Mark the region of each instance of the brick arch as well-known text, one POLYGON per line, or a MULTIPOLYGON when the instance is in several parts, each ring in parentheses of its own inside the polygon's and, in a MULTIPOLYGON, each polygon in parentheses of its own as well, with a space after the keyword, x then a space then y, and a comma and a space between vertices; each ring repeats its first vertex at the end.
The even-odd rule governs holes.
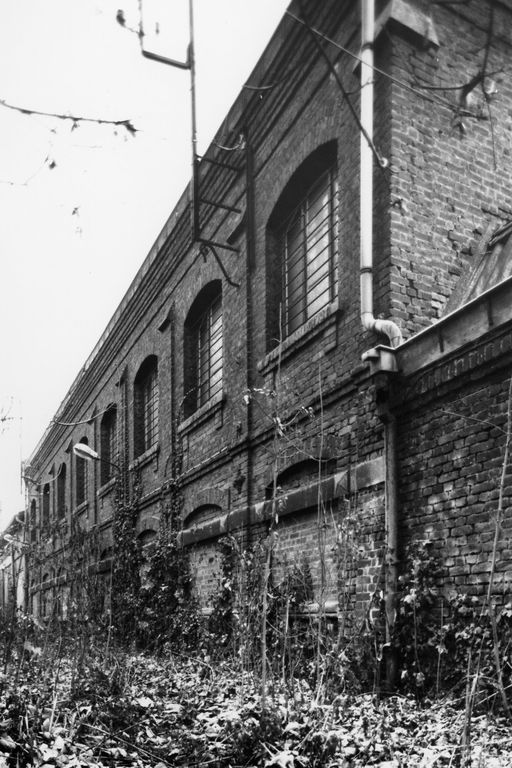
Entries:
POLYGON ((212 521, 217 519, 221 516, 223 511, 221 507, 215 504, 204 504, 194 509, 187 517, 184 522, 184 525, 188 528, 190 528, 212 522, 212 521))
POLYGON ((201 507, 210 506, 216 506, 226 510, 229 508, 229 495, 227 491, 219 488, 209 488, 193 493, 185 503, 183 511, 183 522, 187 521, 194 511, 201 507))
POLYGON ((137 535, 137 541, 142 548, 144 548, 155 541, 157 537, 157 531, 153 528, 146 528, 137 535))
POLYGON ((318 115, 317 120, 319 127, 315 130, 316 122, 306 134, 293 143, 293 152, 284 143, 279 149, 280 156, 276 156, 276 163, 282 170, 281 174, 276 174, 274 183, 268 189, 268 193, 266 197, 266 212, 263 219, 268 220, 275 208, 286 184, 316 150, 325 145, 331 144, 336 145, 339 134, 339 126, 333 125, 328 132, 324 130, 323 124, 325 119, 324 115, 318 115))
MULTIPOLYGON (((337 454, 337 444, 335 436, 331 435, 326 435, 322 436, 317 435, 305 440, 302 446, 294 446, 281 454, 278 458, 278 464, 277 468, 278 478, 297 470, 308 461, 313 461, 316 465, 320 460, 324 468, 334 462, 337 454)), ((265 474, 265 487, 270 486, 273 480, 273 474, 275 469, 274 464, 267 468, 265 474)))
POLYGON ((155 515, 147 515, 139 518, 136 525, 136 530, 135 530, 137 538, 142 534, 147 531, 151 530, 157 533, 159 529, 159 517, 155 515))

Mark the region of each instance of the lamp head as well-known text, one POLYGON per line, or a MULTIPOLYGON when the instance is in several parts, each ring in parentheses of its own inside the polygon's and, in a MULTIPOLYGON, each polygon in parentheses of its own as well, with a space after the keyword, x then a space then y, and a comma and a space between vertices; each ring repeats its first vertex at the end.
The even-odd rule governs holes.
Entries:
POLYGON ((80 458, 89 461, 94 460, 99 461, 99 454, 86 444, 82 443, 78 443, 73 446, 73 453, 80 458))

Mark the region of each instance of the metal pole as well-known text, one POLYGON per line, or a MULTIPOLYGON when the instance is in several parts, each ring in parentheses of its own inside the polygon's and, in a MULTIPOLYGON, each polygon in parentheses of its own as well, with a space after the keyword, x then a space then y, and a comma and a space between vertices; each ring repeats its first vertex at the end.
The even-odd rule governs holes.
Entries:
POLYGON ((195 61, 194 38, 194 23, 193 0, 189 0, 189 22, 190 38, 188 52, 188 60, 190 72, 191 116, 191 137, 192 159, 192 196, 191 205, 192 227, 192 235, 193 243, 200 239, 199 195, 199 166, 197 148, 197 128, 196 105, 196 82, 195 61))

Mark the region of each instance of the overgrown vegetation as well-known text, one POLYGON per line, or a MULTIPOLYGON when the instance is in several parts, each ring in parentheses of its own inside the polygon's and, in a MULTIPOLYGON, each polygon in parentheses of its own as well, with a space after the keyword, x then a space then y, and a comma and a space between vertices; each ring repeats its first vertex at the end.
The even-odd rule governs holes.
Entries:
POLYGON ((245 671, 230 661, 212 663, 205 654, 190 658, 169 649, 157 656, 135 655, 105 647, 91 648, 79 669, 73 644, 47 643, 45 627, 30 626, 30 639, 19 645, 0 686, 0 766, 7 768, 26 766, 65 766, 99 768, 110 766, 193 766, 291 768, 378 765, 387 768, 463 765, 502 768, 511 764, 510 723, 496 712, 489 718, 483 706, 473 722, 471 758, 462 763, 461 718, 460 701, 453 699, 419 704, 414 698, 394 695, 381 700, 370 693, 352 693, 346 684, 328 701, 319 698, 319 691, 302 678, 295 678, 293 696, 287 684, 276 678, 269 686, 265 710, 261 708, 259 675, 245 671))
POLYGON ((387 766, 505 766, 512 757, 508 738, 510 722, 501 693, 508 697, 512 684, 512 603, 505 603, 491 615, 477 598, 459 592, 446 597, 439 588, 439 563, 429 542, 413 547, 406 555, 398 602, 398 616, 393 640, 401 662, 400 695, 383 695, 383 666, 382 595, 375 595, 368 617, 349 634, 339 617, 311 613, 313 587, 307 559, 280 567, 280 582, 268 581, 265 622, 262 618, 261 592, 269 540, 242 547, 241 539, 230 535, 220 541, 220 575, 210 618, 203 617, 191 593, 191 570, 171 517, 171 502, 168 497, 162 517, 164 521, 133 608, 131 629, 123 644, 117 630, 108 635, 109 617, 77 612, 91 606, 90 599, 79 599, 75 587, 66 618, 54 611, 44 622, 20 613, 5 615, 0 636, 4 667, 0 680, 0 766, 209 765, 226 766, 387 766), (468 686, 473 694, 469 740, 464 717, 468 686), (261 659, 259 629, 266 627, 266 659, 261 659), (266 697, 261 696, 262 664, 266 667, 266 697), (135 655, 128 650, 135 642, 146 655, 135 655))
MULTIPOLYGON (((273 470, 268 499, 269 518, 251 543, 243 530, 218 540, 218 584, 210 596, 211 613, 205 616, 196 597, 189 553, 181 544, 182 499, 180 450, 176 444, 169 478, 161 491, 159 535, 144 550, 135 538, 142 488, 137 474, 128 493, 125 476, 117 478, 113 546, 109 557, 101 553, 97 532, 59 522, 25 552, 32 571, 52 566, 47 595, 34 612, 40 619, 11 610, 3 618, 0 634, 3 669, 0 679, 0 767, 153 765, 158 766, 274 766, 284 768, 380 765, 389 768, 440 766, 494 768, 511 764, 512 754, 505 734, 511 725, 512 655, 512 597, 503 592, 499 604, 488 595, 442 590, 443 568, 432 542, 418 542, 402 554, 395 623, 389 627, 381 576, 375 574, 364 612, 354 613, 354 580, 360 558, 358 500, 348 496, 334 512, 319 497, 314 574, 308 551, 290 561, 279 546, 287 495, 280 485, 279 466, 282 451, 305 443, 301 431, 315 415, 310 408, 282 417, 277 393, 258 390, 247 395, 247 402, 257 399, 272 428, 269 458, 273 470), (399 661, 399 688, 389 689, 386 660, 390 653, 399 661), (334 588, 337 608, 329 607, 328 597, 334 588)), ((494 575, 499 527, 504 512, 501 488, 490 581, 494 575)), ((321 432, 317 480, 321 482, 323 469, 321 432)))

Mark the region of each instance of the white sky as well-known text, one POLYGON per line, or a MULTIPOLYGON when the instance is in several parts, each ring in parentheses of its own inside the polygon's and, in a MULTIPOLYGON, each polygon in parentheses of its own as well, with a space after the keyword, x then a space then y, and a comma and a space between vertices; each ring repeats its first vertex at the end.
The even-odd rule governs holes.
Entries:
MULTIPOLYGON (((24 506, 20 481, 20 459, 30 454, 119 303, 190 177, 190 82, 188 73, 142 59, 137 36, 115 22, 117 9, 123 9, 128 26, 138 26, 138 0, 0 0, 0 98, 19 107, 115 120, 130 119, 139 131, 134 139, 123 129, 83 124, 71 131, 71 123, 51 118, 24 115, 0 106, 0 249, 2 268, 0 307, 0 415, 10 418, 0 424, 0 529, 24 506)), ((290 0, 195 0, 195 26, 199 152, 204 151, 262 52, 290 0)), ((185 59, 188 33, 187 0, 143 0, 146 47, 177 59, 185 59)))

